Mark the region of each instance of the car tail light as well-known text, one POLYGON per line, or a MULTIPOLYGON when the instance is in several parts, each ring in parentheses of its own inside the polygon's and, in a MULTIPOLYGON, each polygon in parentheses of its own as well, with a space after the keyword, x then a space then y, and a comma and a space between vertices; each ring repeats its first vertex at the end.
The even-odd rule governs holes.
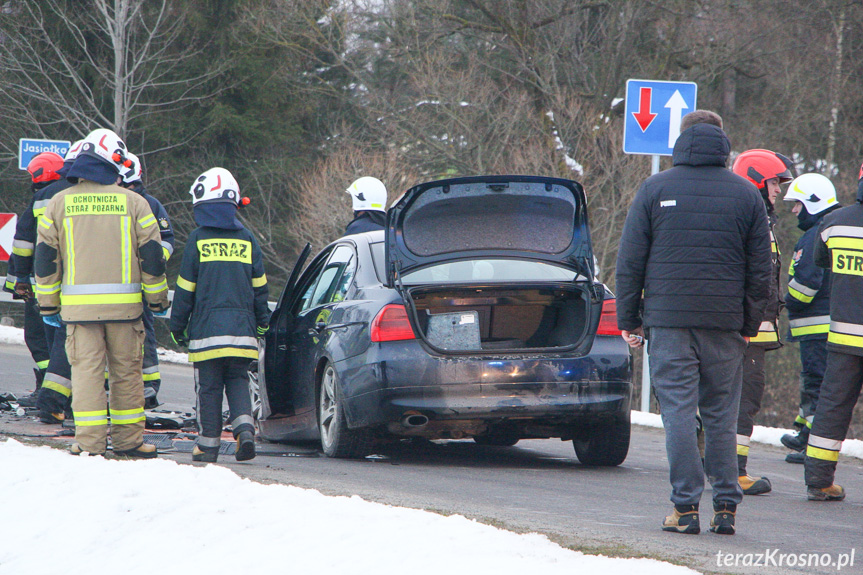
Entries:
POLYGON ((398 304, 388 304, 377 315, 373 321, 371 327, 371 340, 374 342, 394 341, 415 339, 415 335, 408 318, 405 306, 398 304))
POLYGON ((617 328, 616 299, 605 299, 603 302, 601 315, 597 330, 597 335, 621 335, 621 331, 617 328))

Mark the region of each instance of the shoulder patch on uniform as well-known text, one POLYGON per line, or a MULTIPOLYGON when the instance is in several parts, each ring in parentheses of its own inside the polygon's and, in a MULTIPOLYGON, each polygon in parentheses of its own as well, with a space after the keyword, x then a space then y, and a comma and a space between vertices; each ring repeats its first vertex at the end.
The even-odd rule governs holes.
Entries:
POLYGON ((660 206, 663 207, 669 207, 676 206, 676 200, 665 200, 660 202, 660 206))
POLYGON ((165 218, 160 218, 159 217, 158 222, 161 228, 166 229, 169 227, 169 223, 167 219, 165 218))
POLYGON ((803 254, 803 249, 801 249, 796 251, 793 255, 793 259, 795 262, 799 261, 803 254))

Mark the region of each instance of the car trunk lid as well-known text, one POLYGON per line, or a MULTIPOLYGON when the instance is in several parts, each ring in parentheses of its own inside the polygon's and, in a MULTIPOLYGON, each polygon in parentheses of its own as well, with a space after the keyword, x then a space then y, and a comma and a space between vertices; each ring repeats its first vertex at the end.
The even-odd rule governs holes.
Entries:
POLYGON ((407 191, 388 212, 386 238, 387 276, 389 285, 396 286, 400 276, 410 271, 448 261, 480 258, 515 258, 545 262, 570 269, 587 278, 593 278, 593 255, 588 226, 585 195, 581 184, 570 180, 533 176, 479 176, 436 181, 417 185, 407 191))

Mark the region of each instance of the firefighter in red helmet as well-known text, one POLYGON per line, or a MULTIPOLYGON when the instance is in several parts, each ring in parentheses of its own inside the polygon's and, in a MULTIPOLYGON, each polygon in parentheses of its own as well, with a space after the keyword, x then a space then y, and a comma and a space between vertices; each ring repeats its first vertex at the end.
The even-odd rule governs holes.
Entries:
POLYGON ((36 387, 34 392, 19 399, 19 405, 26 407, 36 407, 36 399, 46 373, 50 355, 50 345, 49 338, 37 308, 33 292, 32 260, 35 243, 35 217, 34 212, 37 192, 51 183, 60 179, 64 161, 63 157, 53 152, 42 152, 33 157, 28 164, 27 168, 31 181, 31 190, 33 194, 26 210, 22 212, 17 221, 12 253, 9 260, 4 290, 13 294, 13 299, 23 299, 25 303, 24 324, 25 342, 35 363, 36 387))
POLYGON ((773 488, 768 478, 750 476, 747 471, 747 462, 755 416, 760 408, 765 386, 765 352, 781 347, 778 329, 778 318, 783 305, 782 294, 780 290, 781 264, 780 252, 774 230, 776 222, 774 203, 780 192, 780 185, 793 179, 793 165, 787 157, 772 151, 761 149, 752 149, 741 153, 734 162, 732 169, 734 173, 747 179, 755 185, 764 200, 768 214, 773 268, 771 273, 770 292, 767 308, 757 335, 751 338, 744 357, 743 378, 737 428, 738 480, 744 495, 755 495, 768 493, 773 488))

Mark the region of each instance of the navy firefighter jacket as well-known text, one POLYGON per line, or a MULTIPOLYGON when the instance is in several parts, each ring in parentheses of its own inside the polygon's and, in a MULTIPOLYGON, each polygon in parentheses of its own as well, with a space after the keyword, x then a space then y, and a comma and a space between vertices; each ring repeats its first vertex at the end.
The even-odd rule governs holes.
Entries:
POLYGON ((189 361, 196 362, 222 357, 244 357, 258 359, 256 336, 269 325, 268 290, 261 249, 252 234, 247 229, 224 229, 212 227, 199 227, 190 234, 184 252, 171 312, 171 331, 184 331, 188 325, 189 361))
POLYGON ((806 222, 808 227, 795 246, 789 269, 788 291, 784 299, 786 308, 788 312, 791 341, 822 339, 827 339, 830 322, 830 298, 832 275, 830 270, 819 267, 815 261, 815 250, 819 224, 825 214, 820 214, 806 222))

